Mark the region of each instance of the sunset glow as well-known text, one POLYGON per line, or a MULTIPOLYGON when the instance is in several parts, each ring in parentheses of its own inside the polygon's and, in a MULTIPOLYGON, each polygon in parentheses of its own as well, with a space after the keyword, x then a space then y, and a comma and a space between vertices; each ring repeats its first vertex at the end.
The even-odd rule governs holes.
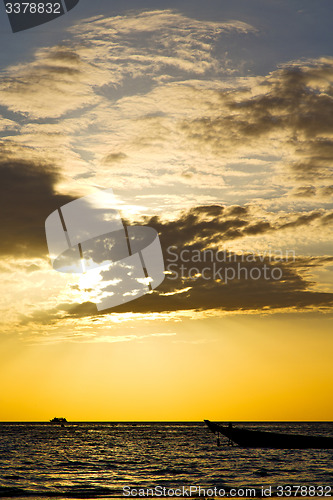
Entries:
MULTIPOLYGON (((315 6, 307 2, 303 11, 291 2, 268 2, 269 8, 256 1, 251 13, 241 2, 218 2, 219 8, 181 2, 176 10, 159 1, 152 11, 142 5, 117 8, 102 0, 99 7, 82 4, 52 23, 48 39, 42 27, 11 36, 10 56, 3 51, 0 82, 2 239, 0 272, 2 285, 0 351, 0 421, 47 421, 55 415, 64 415, 70 421, 200 421, 206 418, 219 421, 282 421, 333 420, 332 321, 333 285, 332 229, 333 85, 332 30, 328 22, 330 7, 314 16, 315 6), (165 281, 141 297, 100 312, 95 305, 122 280, 103 276, 99 268, 80 274, 59 273, 51 267, 43 224, 50 214, 74 200, 91 194, 97 197, 92 209, 117 209, 127 228, 135 225, 152 227, 158 233, 164 257, 165 281), (104 191, 112 187, 116 201, 112 207, 104 191)), ((4 38, 10 37, 5 17, 1 21, 4 38)), ((147 276, 136 280, 148 286, 153 280, 147 276)))

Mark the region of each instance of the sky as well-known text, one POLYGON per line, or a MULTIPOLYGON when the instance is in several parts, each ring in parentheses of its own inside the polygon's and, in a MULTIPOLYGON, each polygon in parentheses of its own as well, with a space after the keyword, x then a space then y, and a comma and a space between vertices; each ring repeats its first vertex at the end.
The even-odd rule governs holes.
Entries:
POLYGON ((73 10, 52 22, 13 34, 2 3, 0 7, 0 33, 3 50, 0 56, 0 141, 2 152, 0 161, 2 230, 0 272, 2 281, 0 332, 0 421, 44 421, 59 415, 73 421, 212 420, 224 421, 333 420, 332 319, 333 285, 332 228, 333 92, 332 19, 333 7, 330 1, 267 0, 141 1, 81 0, 73 10), (58 273, 51 266, 45 235, 45 220, 53 211, 74 200, 112 187, 122 219, 129 225, 152 226, 159 234, 166 271, 163 283, 147 295, 109 310, 97 311, 96 276, 58 273))

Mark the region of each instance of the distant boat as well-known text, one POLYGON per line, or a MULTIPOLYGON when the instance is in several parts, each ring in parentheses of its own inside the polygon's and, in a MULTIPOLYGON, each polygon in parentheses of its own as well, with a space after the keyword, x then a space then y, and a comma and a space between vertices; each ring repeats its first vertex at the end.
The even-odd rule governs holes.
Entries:
POLYGON ((222 426, 218 424, 210 422, 209 420, 204 420, 205 423, 214 434, 223 435, 230 440, 230 444, 234 443, 241 447, 248 448, 263 448, 286 449, 333 449, 333 438, 321 436, 309 436, 293 434, 289 434, 252 430, 241 428, 234 428, 231 423, 227 426, 222 426))
POLYGON ((67 423, 67 422, 66 418, 62 417, 61 418, 57 417, 55 417, 49 421, 52 423, 62 424, 67 423))

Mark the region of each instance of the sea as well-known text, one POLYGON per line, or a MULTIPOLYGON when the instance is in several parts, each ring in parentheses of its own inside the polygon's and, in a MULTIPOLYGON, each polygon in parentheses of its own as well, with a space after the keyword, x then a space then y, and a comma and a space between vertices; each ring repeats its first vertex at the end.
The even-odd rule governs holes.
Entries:
MULTIPOLYGON (((257 497, 298 497, 307 498, 332 496, 333 486, 333 450, 297 450, 243 449, 236 446, 230 446, 227 439, 222 438, 218 447, 216 438, 202 422, 135 422, 125 423, 103 422, 76 422, 62 426, 49 423, 0 423, 0 498, 60 499, 155 498, 186 498, 190 496, 200 498, 248 498, 257 497)), ((233 424, 238 427, 310 435, 333 436, 333 423, 280 423, 243 423, 233 424)))

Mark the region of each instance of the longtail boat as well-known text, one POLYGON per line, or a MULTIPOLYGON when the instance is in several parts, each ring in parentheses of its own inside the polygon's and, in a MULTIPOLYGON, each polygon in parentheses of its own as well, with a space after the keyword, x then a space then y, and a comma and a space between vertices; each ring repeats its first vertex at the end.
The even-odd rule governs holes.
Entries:
POLYGON ((223 426, 219 424, 213 423, 208 420, 204 420, 205 423, 214 434, 226 436, 229 440, 229 444, 233 443, 241 447, 248 448, 263 448, 286 449, 333 449, 333 438, 324 436, 312 436, 293 434, 288 434, 255 430, 251 430, 243 428, 235 428, 231 423, 227 426, 223 426))

